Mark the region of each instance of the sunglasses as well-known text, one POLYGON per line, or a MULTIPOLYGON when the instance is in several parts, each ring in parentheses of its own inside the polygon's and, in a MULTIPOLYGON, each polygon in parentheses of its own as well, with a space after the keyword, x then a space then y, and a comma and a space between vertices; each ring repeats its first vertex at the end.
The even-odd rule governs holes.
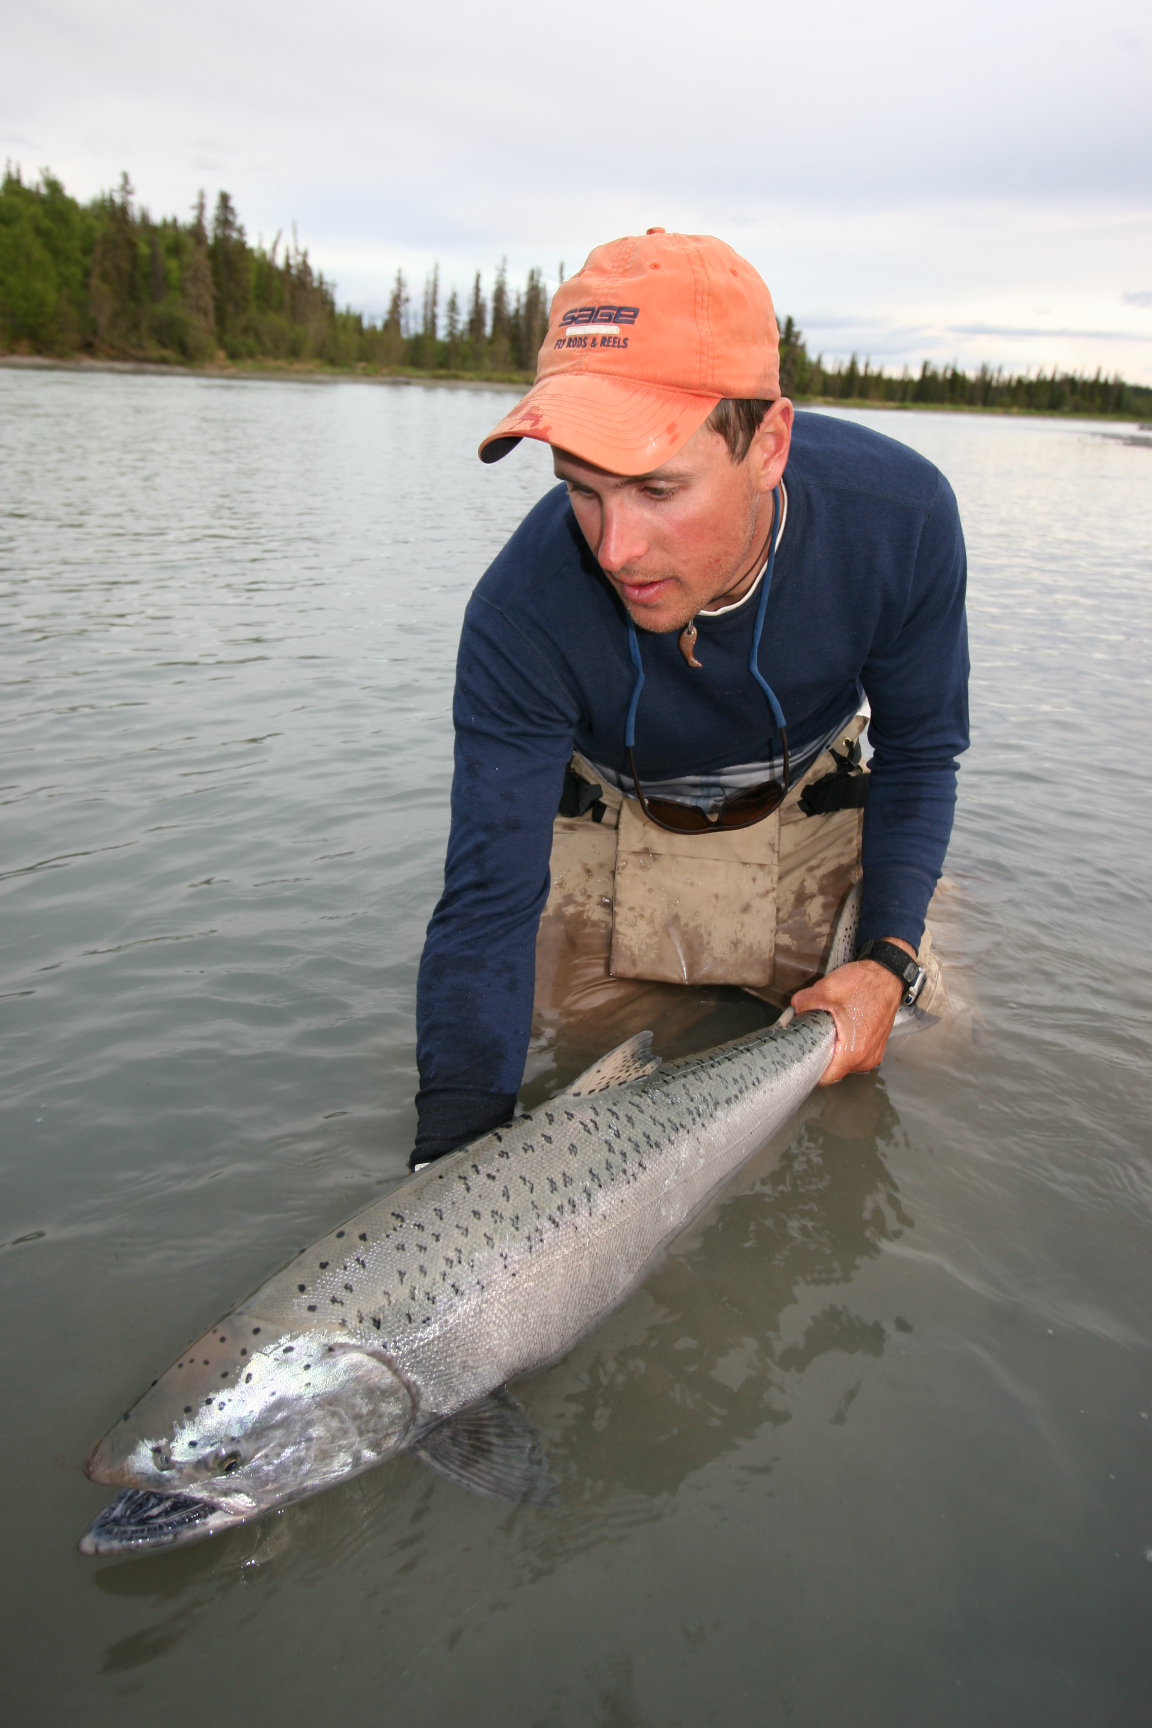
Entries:
POLYGON ((709 830, 733 830, 749 827, 764 819, 780 806, 790 787, 790 768, 786 728, 780 728, 784 780, 767 782, 744 790, 724 800, 711 815, 696 805, 649 797, 642 788, 632 748, 628 749, 628 763, 637 798, 646 816, 659 827, 670 832, 701 832, 709 830))
POLYGON ((773 521, 770 537, 771 547, 763 580, 749 660, 749 670, 767 698, 781 742, 783 773, 782 783, 774 780, 746 789, 725 800, 712 815, 695 805, 648 797, 642 789, 634 754, 635 714, 645 679, 635 627, 629 616, 628 625, 631 658, 637 674, 626 723, 625 740, 629 769, 637 798, 645 815, 660 828, 675 833, 734 830, 751 826, 772 814, 781 804, 790 788, 790 766, 785 719, 777 699, 758 668, 758 656, 782 519, 782 503, 779 486, 773 494, 773 521))

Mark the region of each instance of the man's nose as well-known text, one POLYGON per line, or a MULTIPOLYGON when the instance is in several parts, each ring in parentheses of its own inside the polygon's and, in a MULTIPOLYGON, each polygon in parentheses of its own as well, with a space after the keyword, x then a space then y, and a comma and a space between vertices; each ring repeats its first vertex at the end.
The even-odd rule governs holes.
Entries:
POLYGON ((648 550, 648 539, 640 514, 630 507, 627 501, 609 497, 602 502, 603 528, 597 556, 601 568, 608 574, 614 574, 622 569, 640 562, 648 550))

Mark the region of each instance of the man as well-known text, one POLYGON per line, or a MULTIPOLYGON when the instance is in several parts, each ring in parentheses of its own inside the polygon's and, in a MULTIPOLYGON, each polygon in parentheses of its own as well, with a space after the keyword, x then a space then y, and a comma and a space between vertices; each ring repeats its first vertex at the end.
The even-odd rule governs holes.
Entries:
POLYGON ((693 985, 738 985, 778 1005, 831 1012, 838 1044, 824 1083, 879 1065, 899 1005, 925 985, 918 954, 952 826, 957 756, 968 746, 964 544, 953 494, 941 474, 902 445, 840 420, 795 412, 780 394, 778 332, 769 291, 754 270, 721 241, 653 231, 601 247, 555 297, 534 387, 481 445, 482 460, 499 460, 525 435, 550 444, 559 486, 533 509, 478 585, 464 617, 455 698, 456 757, 444 891, 429 928, 418 985, 418 1165, 510 1119, 521 1080, 534 1007, 545 1028, 585 1009, 600 1027, 622 995, 693 985), (821 978, 835 916, 863 872, 858 959, 821 978), (870 705, 871 772, 859 768, 865 698, 870 705))

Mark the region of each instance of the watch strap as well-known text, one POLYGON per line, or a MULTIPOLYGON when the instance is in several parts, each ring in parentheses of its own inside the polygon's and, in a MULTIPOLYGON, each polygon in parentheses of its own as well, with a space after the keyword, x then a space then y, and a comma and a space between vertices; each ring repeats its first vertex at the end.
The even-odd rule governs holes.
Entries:
POLYGON ((918 960, 893 943, 882 939, 868 939, 859 945, 856 952, 856 960, 870 960, 882 966, 900 980, 905 989, 903 1001, 906 1005, 914 1003, 924 984, 926 973, 918 960))

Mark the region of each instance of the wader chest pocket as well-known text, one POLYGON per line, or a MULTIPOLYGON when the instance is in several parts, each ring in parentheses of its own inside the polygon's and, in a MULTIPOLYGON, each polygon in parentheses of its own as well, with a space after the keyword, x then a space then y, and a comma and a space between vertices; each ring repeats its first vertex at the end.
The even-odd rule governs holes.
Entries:
POLYGON ((779 812, 748 828, 684 834, 669 833, 648 820, 633 799, 623 800, 617 831, 610 972, 613 977, 702 985, 769 986, 774 969, 780 825, 779 812))

